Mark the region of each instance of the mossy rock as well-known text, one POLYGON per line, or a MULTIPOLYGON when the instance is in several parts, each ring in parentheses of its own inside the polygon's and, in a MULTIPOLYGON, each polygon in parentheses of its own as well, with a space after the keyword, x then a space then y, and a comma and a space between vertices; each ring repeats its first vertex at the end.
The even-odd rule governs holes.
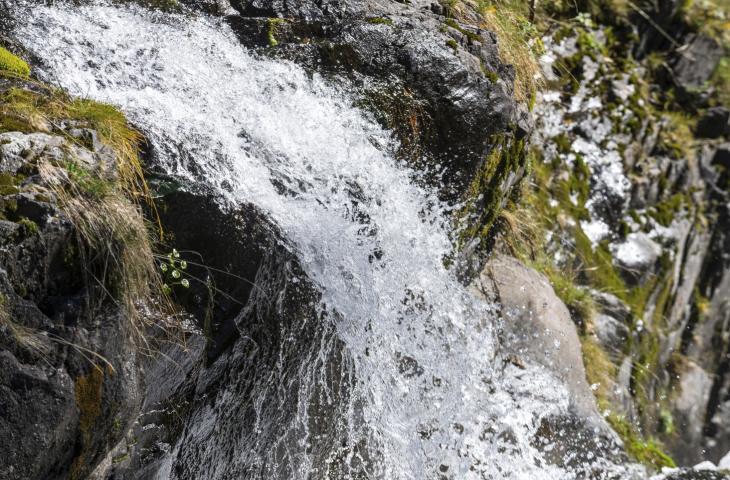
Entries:
POLYGON ((30 67, 26 62, 3 47, 0 47, 0 73, 8 73, 26 77, 30 75, 30 67))

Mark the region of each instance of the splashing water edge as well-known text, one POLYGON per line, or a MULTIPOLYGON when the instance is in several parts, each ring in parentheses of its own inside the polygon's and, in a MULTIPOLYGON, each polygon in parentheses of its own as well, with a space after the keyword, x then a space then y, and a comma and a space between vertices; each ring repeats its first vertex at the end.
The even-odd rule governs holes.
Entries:
MULTIPOLYGON (((414 174, 387 153, 391 136, 356 108, 345 91, 289 62, 256 57, 241 46, 229 26, 217 19, 150 12, 138 7, 95 4, 83 6, 17 6, 24 21, 16 33, 19 40, 42 61, 41 76, 74 94, 118 105, 147 136, 168 173, 211 184, 232 203, 254 203, 274 221, 293 246, 306 273, 321 290, 331 329, 348 354, 345 370, 356 375, 343 418, 334 419, 356 439, 366 440, 379 464, 373 478, 404 479, 436 478, 442 465, 457 479, 515 478, 528 480, 575 478, 573 473, 547 465, 531 442, 542 418, 567 409, 568 401, 564 388, 546 372, 536 369, 504 372, 496 367, 495 315, 492 306, 472 296, 441 261, 451 250, 445 211, 433 192, 412 182, 414 174), (406 356, 417 365, 421 375, 405 376, 398 370, 398 359, 406 356)), ((242 462, 291 463, 295 478, 312 478, 319 467, 304 453, 284 455, 260 451, 242 456, 242 462)), ((314 385, 327 379, 317 368, 334 349, 330 342, 312 346, 311 364, 301 366, 300 375, 314 385)), ((304 385, 299 396, 297 422, 305 426, 312 389, 304 385)), ((304 428, 278 424, 282 438, 293 434, 302 445, 310 441, 304 428)), ((199 417, 201 430, 214 420, 204 412, 199 417)), ((157 478, 170 478, 170 459, 157 478)))

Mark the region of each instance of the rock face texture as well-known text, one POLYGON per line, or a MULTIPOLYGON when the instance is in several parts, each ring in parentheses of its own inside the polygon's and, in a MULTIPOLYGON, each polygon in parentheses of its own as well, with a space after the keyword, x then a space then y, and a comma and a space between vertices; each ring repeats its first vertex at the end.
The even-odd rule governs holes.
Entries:
POLYGON ((108 160, 107 152, 90 150, 70 144, 64 136, 39 133, 1 133, 0 138, 0 177, 2 184, 0 232, 0 406, 0 441, 4 452, 0 472, 1 479, 52 479, 85 478, 107 449, 118 441, 132 419, 141 399, 139 395, 140 373, 137 367, 138 352, 126 311, 84 280, 86 264, 80 256, 76 230, 57 202, 56 196, 39 174, 38 167, 48 162, 60 162, 72 155, 97 165, 108 160))

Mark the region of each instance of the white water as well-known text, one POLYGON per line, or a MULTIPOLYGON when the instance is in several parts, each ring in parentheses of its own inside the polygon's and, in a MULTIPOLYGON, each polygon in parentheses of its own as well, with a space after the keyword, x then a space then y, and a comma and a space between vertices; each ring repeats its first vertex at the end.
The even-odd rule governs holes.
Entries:
MULTIPOLYGON (((295 249, 307 274, 321 289, 326 308, 339 312, 334 328, 351 358, 358 380, 352 389, 349 410, 363 412, 331 420, 351 432, 352 442, 364 439, 376 464, 371 467, 371 478, 396 479, 436 479, 440 465, 448 466, 448 475, 456 479, 512 478, 529 480, 573 478, 574 474, 546 466, 530 441, 542 416, 567 408, 565 391, 541 370, 503 369, 496 357, 491 307, 471 297, 441 262, 451 248, 443 209, 432 193, 412 184, 410 171, 388 155, 389 135, 355 108, 345 92, 289 63, 258 58, 246 52, 226 25, 213 19, 153 14, 142 9, 104 6, 68 7, 32 7, 17 14, 24 19, 17 35, 25 46, 45 61, 41 75, 74 93, 119 105, 153 142, 169 172, 215 185, 233 202, 253 202, 276 222, 295 249), (412 357, 424 373, 410 377, 398 372, 398 357, 412 357), (433 432, 429 437, 419 434, 425 427, 433 432)), ((316 477, 317 467, 302 451, 283 456, 264 451, 256 452, 264 463, 291 462, 298 478, 316 477)), ((302 403, 295 425, 279 425, 281 432, 305 430, 301 443, 316 440, 306 438, 308 388, 302 387, 302 403)))

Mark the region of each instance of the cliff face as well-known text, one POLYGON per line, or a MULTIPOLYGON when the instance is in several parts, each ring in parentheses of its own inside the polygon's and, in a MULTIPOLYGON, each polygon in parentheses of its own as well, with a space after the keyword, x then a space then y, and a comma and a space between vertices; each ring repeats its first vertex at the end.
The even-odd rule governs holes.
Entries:
POLYGON ((679 464, 689 465, 708 459, 716 462, 727 453, 726 389, 727 263, 728 178, 725 157, 728 135, 726 31, 721 26, 724 13, 719 5, 699 13, 689 7, 633 5, 623 12, 617 4, 604 4, 576 17, 569 25, 554 25, 544 39, 545 51, 542 60, 548 82, 534 113, 538 123, 532 143, 532 179, 504 216, 503 247, 546 274, 570 309, 581 334, 589 383, 595 384, 599 406, 615 429, 622 434, 635 458, 659 465, 670 461, 650 451, 660 443, 679 464), (647 441, 631 448, 642 435, 647 441))

